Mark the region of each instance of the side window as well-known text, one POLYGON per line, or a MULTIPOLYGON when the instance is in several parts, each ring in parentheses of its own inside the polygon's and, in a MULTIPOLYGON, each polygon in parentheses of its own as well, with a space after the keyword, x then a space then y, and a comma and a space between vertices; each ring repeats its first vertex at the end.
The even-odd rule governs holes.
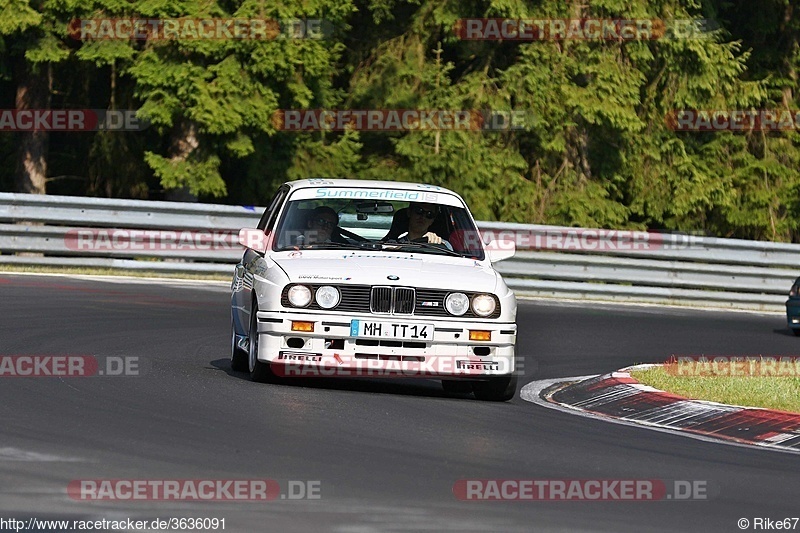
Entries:
POLYGON ((265 231, 271 230, 274 225, 278 212, 288 192, 288 187, 282 187, 275 195, 270 203, 269 207, 266 209, 259 222, 258 228, 265 231))

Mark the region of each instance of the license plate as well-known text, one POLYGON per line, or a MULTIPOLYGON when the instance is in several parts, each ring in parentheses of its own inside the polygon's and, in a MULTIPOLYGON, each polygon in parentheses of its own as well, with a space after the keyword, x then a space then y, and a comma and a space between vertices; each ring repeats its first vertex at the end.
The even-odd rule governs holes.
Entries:
POLYGON ((423 341, 432 340, 434 328, 433 324, 408 324, 379 321, 366 321, 353 319, 351 322, 351 329, 350 336, 355 337, 382 338, 388 339, 419 340, 423 341))

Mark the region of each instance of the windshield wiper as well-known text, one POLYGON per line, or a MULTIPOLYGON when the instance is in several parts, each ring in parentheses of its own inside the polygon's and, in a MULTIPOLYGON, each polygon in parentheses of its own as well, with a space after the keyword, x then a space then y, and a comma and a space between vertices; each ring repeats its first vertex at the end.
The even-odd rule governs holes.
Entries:
POLYGON ((434 250, 438 252, 442 252, 452 256, 459 257, 463 257, 462 254, 449 249, 443 244, 439 245, 428 243, 419 243, 415 242, 401 243, 396 243, 380 242, 387 246, 395 246, 404 248, 411 247, 416 247, 428 250, 434 250))
POLYGON ((315 243, 304 245, 305 248, 315 249, 336 248, 345 248, 349 249, 360 248, 357 244, 350 243, 330 242, 324 242, 320 243, 315 243))
POLYGON ((292 245, 288 245, 277 249, 276 251, 302 250, 325 249, 336 248, 357 249, 361 249, 361 247, 355 244, 334 242, 324 242, 320 243, 300 244, 292 245))

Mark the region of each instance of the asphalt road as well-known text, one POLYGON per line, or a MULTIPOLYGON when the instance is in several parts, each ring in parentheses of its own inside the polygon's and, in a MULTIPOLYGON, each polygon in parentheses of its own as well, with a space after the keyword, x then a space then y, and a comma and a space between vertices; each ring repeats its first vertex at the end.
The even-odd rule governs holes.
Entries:
MULTIPOLYGON (((713 443, 583 418, 515 400, 499 404, 443 395, 437 382, 424 380, 310 381, 287 385, 260 385, 229 369, 229 299, 226 287, 69 279, 64 277, 0 275, 0 355, 90 355, 100 358, 137 356, 141 370, 139 377, 43 378, 0 377, 0 518, 145 519, 176 517, 225 517, 225 531, 622 531, 739 531, 737 519, 800 517, 800 456, 713 443), (468 502, 455 499, 452 488, 458 479, 530 479, 649 479, 702 481, 708 486, 708 500, 641 502, 468 502), (299 501, 232 502, 73 501, 65 490, 72 479, 249 479, 272 478, 285 490, 290 481, 318 481, 321 499, 299 501)), ((520 302, 518 352, 524 356, 525 377, 519 382, 606 372, 634 363, 663 361, 672 354, 797 355, 800 341, 790 334, 780 316, 632 307, 560 305, 537 302, 520 302)))

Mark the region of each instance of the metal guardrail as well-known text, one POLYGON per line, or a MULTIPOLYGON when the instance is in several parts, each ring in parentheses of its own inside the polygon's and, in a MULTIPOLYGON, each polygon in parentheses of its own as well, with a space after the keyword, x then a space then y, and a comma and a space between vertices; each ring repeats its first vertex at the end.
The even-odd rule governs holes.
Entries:
POLYGON ((241 258, 242 250, 237 241, 239 228, 256 226, 264 208, 173 202, 128 200, 0 193, 0 263, 33 265, 111 268, 169 273, 198 273, 231 275, 233 266, 241 258), (99 228, 109 229, 103 235, 115 239, 112 229, 130 230, 120 237, 126 246, 116 246, 110 240, 105 248, 102 241, 95 240, 93 246, 82 246, 81 235, 99 228), (198 232, 212 238, 225 237, 209 243, 208 247, 194 245, 199 241, 181 245, 182 231, 196 239, 198 232), (156 246, 140 247, 131 244, 131 237, 137 232, 156 246), (169 239, 175 246, 158 246, 169 239))
POLYGON ((606 248, 601 250, 604 236, 616 233, 610 230, 484 222, 478 224, 484 236, 509 237, 517 241, 518 251, 513 258, 498 264, 497 268, 517 294, 565 299, 626 301, 782 312, 789 288, 800 273, 800 245, 666 233, 616 232, 617 238, 612 237, 606 248), (587 234, 590 238, 587 246, 574 246, 587 234), (613 246, 620 240, 628 246, 613 246))
MULTIPOLYGON (((792 282, 800 275, 800 245, 691 236, 491 222, 477 222, 483 236, 515 239, 518 251, 512 259, 497 264, 497 268, 517 294, 544 297, 682 304, 780 312, 792 282)), ((95 267, 159 272, 229 274, 243 251, 236 241, 239 228, 256 226, 264 208, 183 203, 0 193, 0 264, 95 267), (132 246, 82 246, 81 236, 95 230, 116 239, 115 229, 123 241, 135 234, 152 242, 169 241, 177 246, 152 246, 143 250, 132 246), (181 246, 183 231, 188 235, 206 234, 214 246, 181 246)))

